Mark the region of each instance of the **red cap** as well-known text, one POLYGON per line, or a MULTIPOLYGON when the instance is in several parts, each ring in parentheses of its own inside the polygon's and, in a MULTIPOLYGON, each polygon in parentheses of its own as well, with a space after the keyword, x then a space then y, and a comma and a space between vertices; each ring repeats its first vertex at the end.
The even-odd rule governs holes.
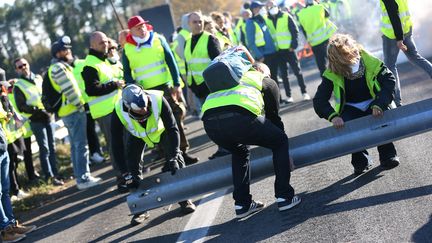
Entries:
POLYGON ((140 16, 132 16, 128 21, 128 29, 130 29, 136 26, 147 23, 147 21, 146 21, 140 16))

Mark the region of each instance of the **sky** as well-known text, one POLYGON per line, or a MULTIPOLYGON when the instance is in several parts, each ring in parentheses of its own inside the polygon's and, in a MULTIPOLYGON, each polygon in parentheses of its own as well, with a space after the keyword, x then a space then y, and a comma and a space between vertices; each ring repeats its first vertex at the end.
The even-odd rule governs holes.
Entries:
POLYGON ((16 0, 0 0, 0 7, 1 7, 6 4, 12 5, 15 1, 16 0))

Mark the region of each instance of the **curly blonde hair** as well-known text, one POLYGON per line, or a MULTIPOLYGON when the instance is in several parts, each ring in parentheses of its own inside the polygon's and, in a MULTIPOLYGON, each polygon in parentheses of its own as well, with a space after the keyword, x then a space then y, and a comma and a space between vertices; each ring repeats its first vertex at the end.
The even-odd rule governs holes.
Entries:
POLYGON ((336 34, 330 38, 329 43, 327 48, 328 58, 328 69, 334 73, 341 75, 345 77, 349 77, 352 73, 351 65, 357 63, 360 59, 360 53, 363 47, 354 40, 350 35, 346 34, 336 34))

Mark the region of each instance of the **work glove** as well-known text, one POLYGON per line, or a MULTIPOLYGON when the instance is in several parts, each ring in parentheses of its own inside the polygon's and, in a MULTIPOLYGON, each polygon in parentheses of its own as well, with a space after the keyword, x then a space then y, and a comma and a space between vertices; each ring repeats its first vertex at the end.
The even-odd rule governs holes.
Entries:
POLYGON ((181 151, 177 151, 176 155, 168 161, 168 167, 171 172, 171 173, 173 176, 176 172, 178 170, 186 166, 185 165, 185 164, 183 156, 181 151))

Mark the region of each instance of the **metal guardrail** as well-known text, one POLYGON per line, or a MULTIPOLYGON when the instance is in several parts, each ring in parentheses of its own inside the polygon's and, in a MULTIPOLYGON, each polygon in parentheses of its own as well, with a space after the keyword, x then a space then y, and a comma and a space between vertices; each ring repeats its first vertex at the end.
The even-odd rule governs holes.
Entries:
MULTIPOLYGON (((305 166, 366 149, 432 130, 432 99, 426 100, 400 107, 386 112, 382 118, 374 118, 370 116, 363 117, 346 123, 344 129, 337 129, 330 127, 314 131, 290 138, 290 154, 293 158, 296 166, 305 166)), ((176 202, 232 186, 231 157, 225 157, 190 166, 180 170, 173 176, 169 173, 158 174, 147 178, 141 181, 139 189, 127 197, 127 203, 132 214, 136 214, 176 202)), ((261 148, 256 148, 253 155, 259 157, 251 160, 251 175, 254 180, 273 175, 272 155, 269 155, 269 151, 261 148)))

